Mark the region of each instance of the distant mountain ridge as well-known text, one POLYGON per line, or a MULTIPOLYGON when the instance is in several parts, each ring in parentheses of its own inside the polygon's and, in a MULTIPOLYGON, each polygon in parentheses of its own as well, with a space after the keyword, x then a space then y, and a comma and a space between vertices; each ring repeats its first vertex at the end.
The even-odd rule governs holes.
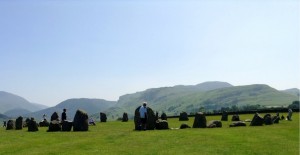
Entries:
POLYGON ((19 95, 14 95, 14 94, 2 91, 0 91, 0 113, 4 113, 11 110, 18 109, 22 109, 27 110, 31 112, 37 111, 42 109, 46 107, 48 107, 43 105, 31 103, 22 97, 18 96, 19 95))
POLYGON ((116 101, 108 101, 101 99, 94 99, 82 98, 74 99, 76 98, 72 99, 69 99, 64 101, 53 107, 52 107, 35 112, 28 114, 24 115, 27 117, 29 117, 42 118, 43 114, 46 114, 50 119, 50 117, 54 112, 58 112, 58 114, 61 114, 64 108, 67 109, 67 119, 72 120, 77 110, 80 109, 86 111, 89 115, 92 114, 99 113, 106 110, 111 107, 113 107, 116 103, 116 101))
MULTIPOLYGON (((109 101, 101 99, 77 98, 66 100, 53 107, 48 108, 34 112, 27 113, 29 112, 21 107, 8 110, 3 114, 16 116, 20 113, 25 117, 34 117, 41 120, 43 114, 46 114, 48 118, 56 111, 61 115, 63 108, 67 108, 67 113, 68 119, 72 119, 77 109, 85 110, 89 115, 95 118, 98 118, 100 112, 105 112, 109 117, 113 118, 120 117, 126 111, 131 118, 135 109, 144 101, 148 102, 148 106, 152 108, 154 111, 165 112, 169 115, 178 115, 181 111, 185 111, 189 113, 194 112, 198 112, 200 108, 210 111, 219 109, 223 107, 230 107, 234 106, 239 107, 251 105, 270 106, 288 106, 294 101, 299 100, 299 89, 290 89, 282 91, 279 91, 267 85, 261 84, 257 84, 242 86, 234 86, 226 82, 210 81, 211 82, 206 82, 195 85, 178 85, 171 87, 152 88, 130 94, 120 96, 118 101, 109 101)), ((7 105, 0 102, 0 109, 2 110, 3 105, 7 105)), ((24 98, 18 97, 18 100, 24 101, 24 98)), ((1 100, 1 92, 0 94, 0 101, 3 101, 3 97, 1 100)))

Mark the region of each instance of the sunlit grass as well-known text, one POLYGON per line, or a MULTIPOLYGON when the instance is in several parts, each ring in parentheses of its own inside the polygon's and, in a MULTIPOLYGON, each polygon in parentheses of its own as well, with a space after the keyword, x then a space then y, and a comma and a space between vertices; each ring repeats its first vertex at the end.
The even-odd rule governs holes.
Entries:
MULTIPOLYGON (((0 146, 0 154, 229 154, 237 154, 241 155, 248 154, 284 154, 299 155, 299 114, 294 112, 293 121, 280 121, 280 123, 268 126, 251 127, 248 122, 247 127, 228 128, 231 121, 223 122, 223 127, 211 129, 184 129, 141 131, 134 131, 134 125, 133 121, 125 122, 114 121, 105 123, 99 123, 95 126, 90 126, 89 132, 46 132, 47 128, 39 128, 39 132, 27 132, 27 128, 20 130, 7 131, 4 128, 0 130, 1 141, 0 146)), ((186 123, 192 126, 193 122, 193 117, 188 121, 179 122, 175 117, 174 119, 168 119, 170 128, 179 128, 180 124, 186 123)), ((241 120, 252 119, 253 115, 240 115, 241 120)), ((221 116, 207 116, 207 120, 220 120, 221 116)))

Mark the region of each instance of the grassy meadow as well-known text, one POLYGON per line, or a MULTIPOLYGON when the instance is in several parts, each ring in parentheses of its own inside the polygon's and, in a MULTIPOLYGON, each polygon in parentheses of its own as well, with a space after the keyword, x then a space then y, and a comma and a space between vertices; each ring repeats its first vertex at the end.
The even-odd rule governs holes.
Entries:
MULTIPOLYGON (((73 155, 78 154, 144 154, 148 155, 165 154, 199 154, 203 155, 210 154, 226 154, 231 155, 235 154, 242 155, 248 154, 250 155, 277 154, 299 155, 299 113, 293 113, 293 121, 281 121, 277 124, 267 126, 251 127, 248 122, 246 127, 241 127, 229 128, 230 121, 227 122, 223 121, 223 127, 210 129, 192 129, 153 130, 145 131, 134 131, 134 125, 133 121, 125 122, 114 121, 103 123, 99 123, 95 126, 90 126, 89 132, 45 132, 49 128, 44 127, 40 127, 38 132, 27 132, 27 128, 20 130, 5 130, 5 128, 0 128, 0 154, 20 154, 24 155, 43 154, 69 154, 73 155)), ((178 128, 182 123, 186 123, 191 126, 193 125, 194 117, 187 121, 178 121, 178 118, 168 119, 170 128, 178 128)), ((206 116, 207 121, 214 120, 220 120, 221 116, 206 116)), ((252 119, 253 114, 249 115, 240 115, 240 120, 252 119)), ((229 119, 232 117, 229 114, 229 119)))

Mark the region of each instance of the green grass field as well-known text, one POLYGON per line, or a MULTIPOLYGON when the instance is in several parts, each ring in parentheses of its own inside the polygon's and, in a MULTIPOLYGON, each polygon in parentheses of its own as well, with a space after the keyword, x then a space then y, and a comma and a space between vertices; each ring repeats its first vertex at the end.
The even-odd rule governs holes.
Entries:
MULTIPOLYGON (((184 129, 162 130, 138 131, 133 131, 134 125, 133 121, 125 122, 121 122, 115 121, 103 123, 99 123, 95 126, 90 126, 89 132, 45 132, 49 128, 40 127, 38 132, 27 132, 27 128, 20 130, 10 130, 0 129, 0 154, 31 154, 51 154, 55 155, 60 154, 128 154, 147 154, 151 155, 162 154, 199 154, 203 155, 210 154, 226 154, 231 155, 236 154, 240 155, 251 154, 263 155, 264 154, 276 155, 280 154, 291 155, 299 155, 299 113, 293 113, 293 121, 280 121, 280 123, 268 126, 252 127, 247 122, 247 127, 242 127, 228 128, 231 121, 223 122, 223 128, 205 129, 184 129)), ((181 122, 175 119, 168 119, 170 128, 178 128, 182 123, 186 123, 192 126, 194 119, 190 117, 190 120, 181 122)), ((220 120, 221 116, 207 116, 207 121, 214 120, 220 120)), ((252 119, 253 115, 240 115, 240 120, 252 119)))

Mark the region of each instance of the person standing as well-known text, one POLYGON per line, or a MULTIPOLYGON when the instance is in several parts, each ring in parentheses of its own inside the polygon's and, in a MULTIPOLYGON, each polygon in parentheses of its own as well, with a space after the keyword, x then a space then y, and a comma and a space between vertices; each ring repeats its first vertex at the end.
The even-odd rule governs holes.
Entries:
POLYGON ((143 130, 146 130, 147 128, 147 106, 146 108, 147 104, 146 102, 143 102, 143 104, 140 108, 139 110, 141 121, 141 126, 143 130))
POLYGON ((66 120, 67 118, 66 113, 66 109, 63 109, 63 112, 61 117, 62 121, 61 119, 62 122, 66 120))

